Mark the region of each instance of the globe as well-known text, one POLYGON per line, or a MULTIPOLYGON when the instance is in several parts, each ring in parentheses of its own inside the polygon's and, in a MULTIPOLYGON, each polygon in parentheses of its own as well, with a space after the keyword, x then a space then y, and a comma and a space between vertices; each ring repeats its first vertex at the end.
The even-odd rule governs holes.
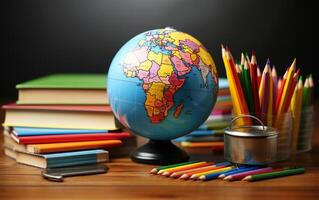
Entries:
POLYGON ((211 112, 216 101, 218 89, 218 78, 216 68, 213 59, 205 47, 196 39, 190 35, 170 28, 166 28, 147 31, 134 37, 121 47, 113 59, 108 72, 107 92, 111 107, 117 119, 128 129, 136 134, 150 139, 154 141, 167 141, 184 135, 189 133, 201 125, 207 118, 211 112))

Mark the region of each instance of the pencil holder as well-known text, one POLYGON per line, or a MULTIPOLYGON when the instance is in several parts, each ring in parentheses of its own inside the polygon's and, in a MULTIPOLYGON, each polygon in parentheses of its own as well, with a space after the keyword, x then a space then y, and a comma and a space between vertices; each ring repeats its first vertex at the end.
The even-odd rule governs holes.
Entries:
POLYGON ((297 146, 297 152, 305 152, 311 150, 312 146, 313 127, 314 107, 312 106, 308 106, 304 108, 303 108, 301 112, 300 121, 300 125, 297 143, 296 148, 297 146))
POLYGON ((273 127, 278 131, 277 150, 277 161, 284 161, 289 159, 291 155, 291 150, 292 142, 291 144, 292 138, 292 131, 293 123, 292 114, 291 112, 288 112, 281 114, 274 116, 273 115, 272 127, 273 127))
MULTIPOLYGON (((262 121, 264 125, 275 128, 278 134, 277 143, 277 154, 276 152, 277 161, 284 161, 289 159, 291 155, 291 149, 292 143, 291 145, 292 137, 292 129, 293 121, 291 112, 287 112, 282 114, 276 115, 267 115, 259 113, 249 113, 251 114, 248 114, 256 117, 262 121)), ((246 120, 236 124, 237 126, 242 125, 258 125, 255 121, 251 120, 250 121, 246 120)))

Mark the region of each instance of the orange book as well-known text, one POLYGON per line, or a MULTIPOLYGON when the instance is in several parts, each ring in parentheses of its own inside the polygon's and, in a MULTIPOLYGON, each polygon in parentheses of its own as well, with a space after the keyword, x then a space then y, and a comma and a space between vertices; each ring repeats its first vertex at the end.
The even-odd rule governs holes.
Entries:
POLYGON ((119 146, 122 144, 122 140, 104 140, 100 141, 95 141, 75 142, 56 143, 42 144, 37 144, 27 145, 27 152, 32 153, 47 153, 58 152, 71 151, 89 149, 105 148, 109 148, 119 146))

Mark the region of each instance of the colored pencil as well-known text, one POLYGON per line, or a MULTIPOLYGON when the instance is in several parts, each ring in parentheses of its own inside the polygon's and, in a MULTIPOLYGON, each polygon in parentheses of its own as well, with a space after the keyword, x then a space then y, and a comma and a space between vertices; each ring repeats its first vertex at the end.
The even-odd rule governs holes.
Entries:
POLYGON ((174 173, 177 172, 193 169, 195 169, 201 167, 211 166, 211 165, 215 163, 210 163, 202 162, 204 163, 199 163, 191 164, 187 166, 181 167, 171 168, 164 171, 161 175, 165 176, 169 176, 174 173))
POLYGON ((203 163, 208 163, 204 161, 200 162, 198 162, 184 165, 170 168, 160 170, 157 174, 162 174, 167 171, 172 171, 178 169, 176 170, 180 169, 184 169, 191 166, 197 166, 202 164, 203 163))
POLYGON ((253 96, 254 104, 254 109, 256 113, 260 113, 260 104, 258 91, 259 87, 257 73, 257 60, 254 52, 252 52, 252 54, 250 66, 250 71, 251 83, 253 96))
POLYGON ((222 55, 226 71, 226 73, 228 80, 230 84, 230 90, 233 101, 234 112, 237 114, 241 114, 248 113, 248 108, 244 98, 242 87, 241 88, 240 82, 235 69, 235 65, 232 56, 229 51, 230 50, 226 50, 222 45, 222 55))
POLYGON ((242 167, 231 169, 227 171, 223 172, 217 172, 205 175, 200 176, 198 179, 201 180, 206 181, 215 179, 224 177, 225 175, 229 175, 239 173, 241 172, 253 170, 259 168, 256 166, 252 166, 254 167, 242 167))
POLYGON ((273 172, 265 173, 261 174, 253 175, 248 176, 243 179, 245 181, 256 181, 268 179, 280 177, 288 176, 292 175, 301 174, 305 172, 305 168, 296 168, 294 169, 289 169, 273 172))
POLYGON ((260 87, 261 77, 261 71, 258 65, 257 67, 257 77, 258 89, 260 87))
POLYGON ((278 111, 278 110, 280 102, 282 95, 286 82, 288 74, 289 68, 288 69, 285 73, 281 82, 280 87, 278 90, 277 96, 275 104, 275 112, 277 115, 278 111))
POLYGON ((273 171, 274 170, 270 167, 266 167, 268 168, 263 168, 250 171, 236 174, 227 176, 222 180, 233 181, 240 180, 246 177, 246 176, 258 174, 269 172, 273 171))
POLYGON ((217 172, 205 175, 200 176, 196 179, 200 180, 205 181, 216 179, 223 173, 226 173, 224 172, 220 171, 222 172, 217 172))
POLYGON ((278 89, 278 77, 276 69, 274 65, 273 65, 271 73, 272 78, 273 82, 273 100, 271 101, 275 102, 276 100, 278 89))
POLYGON ((194 174, 189 178, 194 180, 201 176, 204 175, 210 174, 218 172, 224 172, 230 170, 234 168, 233 166, 228 166, 230 167, 219 168, 221 169, 215 169, 199 173, 194 174))
POLYGON ((214 169, 218 169, 226 167, 230 165, 232 163, 230 163, 226 161, 226 162, 217 163, 217 164, 211 166, 205 167, 200 168, 191 172, 184 173, 183 175, 178 178, 180 179, 185 179, 183 180, 190 178, 193 174, 209 171, 214 169))
POLYGON ((296 73, 294 75, 292 81, 290 90, 288 94, 287 99, 288 102, 285 103, 283 109, 283 113, 286 113, 288 111, 290 103, 291 103, 292 95, 293 97, 294 90, 298 82, 300 70, 299 68, 296 73))
POLYGON ((304 109, 307 105, 308 106, 309 91, 310 89, 309 90, 310 86, 308 77, 305 81, 303 89, 303 93, 302 96, 303 94, 302 101, 302 106, 304 109))
POLYGON ((243 166, 245 167, 241 167, 233 169, 227 172, 223 173, 218 176, 219 179, 222 179, 226 177, 227 176, 235 174, 244 172, 253 170, 261 168, 258 166, 253 166, 249 167, 243 166))
POLYGON ((267 108, 267 124, 268 126, 272 126, 273 112, 273 98, 274 94, 272 93, 274 93, 273 89, 274 85, 273 81, 273 77, 271 73, 270 68, 269 69, 269 81, 267 85, 268 94, 267 99, 268 103, 267 108))
POLYGON ((161 170, 171 168, 180 166, 194 163, 198 162, 200 161, 188 161, 190 162, 186 162, 174 164, 170 165, 157 167, 152 169, 150 172, 151 174, 155 174, 161 170))
POLYGON ((270 74, 269 73, 270 64, 269 60, 268 60, 266 65, 264 69, 261 81, 261 84, 259 90, 259 94, 261 110, 262 113, 266 114, 268 109, 268 101, 269 93, 268 89, 269 77, 270 74))
POLYGON ((292 134, 292 148, 295 152, 297 150, 297 146, 299 133, 300 124, 300 120, 302 105, 302 100, 303 86, 302 77, 299 78, 298 84, 294 91, 293 97, 292 98, 290 108, 291 106, 292 117, 293 115, 294 119, 292 134))
POLYGON ((244 68, 243 75, 245 92, 246 102, 248 103, 249 111, 252 113, 256 112, 255 111, 255 109, 253 97, 251 84, 250 69, 247 60, 244 60, 244 68))
POLYGON ((194 174, 208 171, 216 169, 224 168, 226 166, 218 166, 210 165, 212 166, 200 167, 195 169, 182 171, 180 172, 176 172, 170 175, 172 176, 169 177, 174 178, 185 179, 183 180, 187 179, 194 174))
POLYGON ((289 106, 290 100, 289 101, 288 98, 289 93, 292 88, 291 88, 296 67, 296 60, 295 58, 289 69, 286 82, 284 86, 284 87, 281 98, 278 109, 277 113, 280 114, 284 112, 284 109, 287 103, 289 106))

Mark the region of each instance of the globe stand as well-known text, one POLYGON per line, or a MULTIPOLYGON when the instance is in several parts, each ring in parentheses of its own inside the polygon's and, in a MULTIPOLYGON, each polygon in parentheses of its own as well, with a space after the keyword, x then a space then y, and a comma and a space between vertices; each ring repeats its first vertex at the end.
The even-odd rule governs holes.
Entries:
POLYGON ((146 144, 140 147, 131 154, 131 159, 135 162, 147 164, 162 165, 172 164, 182 162, 188 161, 189 157, 187 153, 181 149, 179 148, 170 141, 148 140, 150 141, 146 144))

